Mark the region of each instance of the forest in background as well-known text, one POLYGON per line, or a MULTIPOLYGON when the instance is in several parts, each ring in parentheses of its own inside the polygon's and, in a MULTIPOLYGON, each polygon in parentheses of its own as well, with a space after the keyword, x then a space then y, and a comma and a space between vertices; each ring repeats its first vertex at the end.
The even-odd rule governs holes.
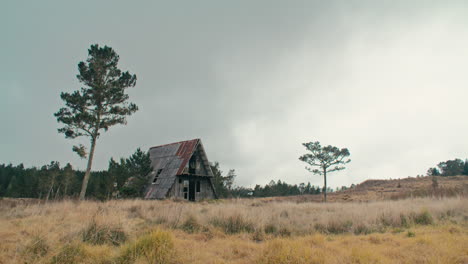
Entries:
MULTIPOLYGON (((78 198, 85 171, 75 170, 69 163, 62 167, 58 162, 54 161, 39 168, 35 167, 25 168, 23 164, 16 165, 8 164, 0 164, 0 197, 29 198, 37 198, 47 200, 58 200, 66 198, 78 198)), ((93 171, 90 180, 86 196, 88 199, 105 200, 120 198, 137 198, 142 196, 147 181, 146 177, 151 170, 151 163, 148 152, 137 149, 131 156, 118 160, 110 159, 108 169, 100 171, 93 171)), ((213 183, 219 198, 242 197, 263 197, 286 196, 306 194, 319 194, 323 191, 321 187, 312 185, 310 183, 289 184, 283 180, 271 181, 263 186, 258 184, 253 188, 235 186, 236 171, 231 168, 225 175, 221 169, 219 162, 214 162, 211 167, 214 174, 213 183)), ((427 172, 427 176, 445 176, 468 175, 468 160, 455 159, 441 162, 435 167, 430 168, 427 172)), ((344 186, 335 189, 327 188, 327 192, 331 192, 353 188, 354 184, 348 187, 344 186)))

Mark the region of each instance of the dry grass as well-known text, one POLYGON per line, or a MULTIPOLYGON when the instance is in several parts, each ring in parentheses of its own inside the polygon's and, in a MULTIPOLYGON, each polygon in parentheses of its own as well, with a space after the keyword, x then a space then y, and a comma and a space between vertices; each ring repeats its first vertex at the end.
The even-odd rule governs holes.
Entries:
MULTIPOLYGON (((468 176, 455 176, 441 177, 436 177, 438 183, 438 187, 434 189, 432 181, 433 177, 405 178, 401 179, 367 180, 358 185, 354 188, 328 194, 326 199, 330 202, 359 202, 391 200, 395 200, 420 197, 433 197, 437 198, 458 197, 468 197, 468 176)), ((321 202, 323 198, 322 195, 299 195, 301 196, 278 197, 264 198, 264 200, 275 201, 280 201, 311 202, 321 202)))
POLYGON ((396 263, 468 263, 468 199, 459 197, 439 199, 422 198, 393 201, 382 201, 359 203, 303 203, 257 199, 224 200, 199 203, 130 200, 102 202, 81 202, 67 201, 45 204, 35 204, 21 203, 14 206, 2 206, 0 201, 0 263, 155 263, 257 263, 396 263))

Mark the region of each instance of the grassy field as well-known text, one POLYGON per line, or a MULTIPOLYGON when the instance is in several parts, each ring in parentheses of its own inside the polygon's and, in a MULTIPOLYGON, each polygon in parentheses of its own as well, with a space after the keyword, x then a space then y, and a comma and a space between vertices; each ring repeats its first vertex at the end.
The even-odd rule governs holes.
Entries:
POLYGON ((459 197, 439 199, 422 198, 391 201, 332 203, 303 203, 262 199, 223 200, 192 203, 169 201, 154 201, 126 200, 102 202, 85 202, 65 201, 46 204, 35 204, 26 200, 0 200, 0 263, 468 263, 468 199, 459 197))

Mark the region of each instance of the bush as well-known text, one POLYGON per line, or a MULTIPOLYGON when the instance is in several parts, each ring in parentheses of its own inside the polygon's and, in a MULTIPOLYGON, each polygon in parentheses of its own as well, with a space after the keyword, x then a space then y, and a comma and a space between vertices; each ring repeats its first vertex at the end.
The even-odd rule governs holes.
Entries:
POLYGON ((354 234, 359 235, 363 234, 365 235, 369 234, 373 232, 373 230, 366 225, 364 224, 360 224, 356 226, 355 226, 354 230, 354 234))
POLYGON ((214 218, 210 221, 213 226, 222 228, 224 232, 228 234, 232 234, 244 232, 248 232, 250 233, 254 232, 254 225, 253 223, 246 220, 242 215, 236 214, 237 215, 233 215, 226 218, 214 218))
POLYGON ((253 240, 257 242, 260 242, 265 240, 265 231, 264 233, 263 229, 255 229, 257 230, 253 233, 252 240, 253 240))
POLYGON ((288 237, 291 236, 292 232, 291 231, 288 227, 284 226, 280 228, 279 231, 279 235, 284 237, 288 237))
POLYGON ((400 214, 400 226, 402 227, 406 227, 407 229, 410 225, 408 217, 403 214, 400 214))
POLYGON ((278 231, 278 230, 277 226, 271 223, 266 225, 265 225, 264 229, 265 233, 272 234, 277 233, 278 231))
POLYGON ((82 241, 95 245, 110 244, 115 245, 119 245, 127 240, 127 237, 125 233, 122 229, 118 227, 114 227, 106 225, 102 225, 98 224, 93 220, 81 233, 82 237, 82 241))
POLYGON ((135 241, 123 247, 120 255, 118 259, 117 258, 117 263, 133 263, 139 260, 148 263, 156 263, 160 264, 171 263, 174 255, 174 246, 172 237, 170 233, 164 231, 156 230, 146 235, 142 236, 135 241))
POLYGON ((430 225, 434 223, 434 221, 432 215, 426 210, 425 210, 420 213, 415 215, 414 216, 414 221, 416 224, 425 225, 430 225))
POLYGON ((333 234, 339 234, 343 233, 350 232, 353 224, 352 221, 348 220, 346 221, 339 222, 337 221, 332 221, 327 224, 327 232, 333 234))

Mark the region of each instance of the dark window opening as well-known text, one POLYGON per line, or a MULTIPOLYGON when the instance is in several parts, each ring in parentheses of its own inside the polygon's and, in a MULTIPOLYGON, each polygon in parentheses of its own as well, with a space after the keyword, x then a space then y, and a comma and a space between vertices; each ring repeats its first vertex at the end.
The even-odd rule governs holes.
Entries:
POLYGON ((200 192, 200 181, 197 181, 196 184, 196 192, 200 192))
POLYGON ((196 172, 196 161, 197 163, 196 157, 197 156, 193 155, 190 160, 189 163, 189 173, 191 174, 195 174, 196 172))
POLYGON ((156 183, 157 179, 161 173, 162 171, 162 169, 158 169, 157 173, 156 174, 156 175, 153 180, 153 184, 156 183))
POLYGON ((190 188, 189 181, 187 180, 183 180, 183 189, 184 199, 189 199, 190 194, 189 193, 189 186, 190 188))
POLYGON ((182 179, 179 179, 179 184, 182 183, 182 179))

